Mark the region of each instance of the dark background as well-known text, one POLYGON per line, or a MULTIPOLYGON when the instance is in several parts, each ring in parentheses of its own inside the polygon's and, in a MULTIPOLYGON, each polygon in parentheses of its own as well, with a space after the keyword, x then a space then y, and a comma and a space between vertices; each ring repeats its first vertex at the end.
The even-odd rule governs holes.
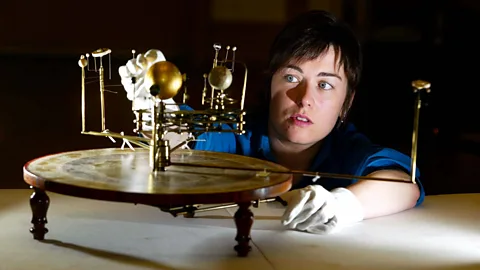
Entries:
MULTIPOLYGON (((115 146, 106 138, 81 135, 80 86, 80 69, 77 63, 80 55, 104 47, 112 49, 112 80, 106 84, 119 85, 117 68, 131 58, 131 49, 143 52, 151 48, 161 49, 167 58, 189 75, 190 104, 197 107, 203 85, 202 74, 211 67, 214 42, 238 47, 237 58, 248 65, 249 71, 247 106, 259 106, 257 96, 263 85, 261 74, 264 68, 270 42, 286 21, 301 12, 314 8, 325 8, 348 22, 362 40, 365 56, 365 65, 362 81, 350 118, 365 133, 377 142, 410 154, 414 99, 411 86, 413 80, 422 79, 433 83, 427 107, 422 107, 420 124, 419 165, 428 194, 467 192, 478 192, 480 187, 477 183, 480 175, 480 128, 476 95, 479 68, 478 33, 480 6, 479 1, 424 1, 282 0, 269 0, 137 1, 133 2, 107 1, 59 1, 8 0, 0 3, 0 88, 1 92, 0 137, 2 171, 0 181, 0 188, 28 188, 22 177, 22 167, 28 160, 44 155, 64 151, 115 146)), ((107 93, 107 126, 110 130, 131 132, 133 117, 123 87, 106 87, 118 94, 107 93)), ((87 130, 100 131, 98 84, 91 84, 87 90, 87 130)))

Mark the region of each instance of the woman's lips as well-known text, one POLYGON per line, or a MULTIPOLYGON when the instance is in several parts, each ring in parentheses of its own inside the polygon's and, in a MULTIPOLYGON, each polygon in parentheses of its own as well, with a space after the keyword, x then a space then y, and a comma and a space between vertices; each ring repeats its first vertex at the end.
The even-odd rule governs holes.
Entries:
POLYGON ((295 114, 290 117, 290 118, 294 125, 297 126, 302 127, 306 127, 312 125, 313 123, 306 115, 300 114, 295 114))

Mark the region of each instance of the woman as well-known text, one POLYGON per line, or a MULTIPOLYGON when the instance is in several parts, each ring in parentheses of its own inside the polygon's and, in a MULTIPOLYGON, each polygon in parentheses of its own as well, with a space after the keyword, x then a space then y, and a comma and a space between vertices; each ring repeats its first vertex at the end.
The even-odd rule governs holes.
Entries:
MULTIPOLYGON (((326 11, 309 11, 289 22, 275 39, 270 52, 268 71, 270 85, 265 113, 255 114, 252 121, 247 121, 246 134, 238 135, 231 133, 205 133, 197 136, 198 141, 191 145, 192 149, 234 153, 272 161, 291 169, 409 180, 410 158, 400 152, 373 144, 363 135, 356 131, 353 125, 344 121, 354 98, 361 71, 361 49, 358 41, 347 26, 326 11)), ((362 220, 401 212, 421 204, 424 197, 424 190, 417 178, 417 184, 368 180, 355 180, 323 179, 315 182, 311 177, 294 178, 292 190, 283 196, 289 202, 281 222, 288 228, 314 233, 330 233, 339 228, 362 220)))

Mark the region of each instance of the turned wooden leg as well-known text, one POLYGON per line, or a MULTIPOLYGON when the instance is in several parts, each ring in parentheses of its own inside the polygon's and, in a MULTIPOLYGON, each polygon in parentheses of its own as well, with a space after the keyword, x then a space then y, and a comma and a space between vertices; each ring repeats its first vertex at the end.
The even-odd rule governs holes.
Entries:
POLYGON ((32 218, 31 222, 33 225, 30 230, 33 235, 34 239, 39 240, 44 240, 44 237, 48 230, 45 226, 47 222, 47 217, 46 217, 50 202, 50 199, 44 191, 34 187, 30 187, 34 189, 34 191, 30 198, 30 205, 32 212, 32 218))
POLYGON ((235 251, 237 251, 237 255, 241 257, 246 257, 251 250, 249 243, 251 239, 250 232, 251 234, 251 229, 253 224, 254 216, 249 207, 251 206, 251 202, 247 202, 245 203, 238 203, 239 208, 236 212, 234 216, 235 222, 237 229, 237 234, 235 240, 239 243, 234 247, 235 251))

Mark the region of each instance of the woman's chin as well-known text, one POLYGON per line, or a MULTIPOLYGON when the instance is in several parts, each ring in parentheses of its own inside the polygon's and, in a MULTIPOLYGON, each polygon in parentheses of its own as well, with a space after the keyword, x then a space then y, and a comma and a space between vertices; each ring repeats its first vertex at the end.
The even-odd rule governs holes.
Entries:
POLYGON ((288 141, 295 144, 306 145, 312 145, 322 140, 324 138, 318 134, 314 134, 313 132, 306 132, 306 130, 296 130, 290 129, 284 134, 284 138, 288 141))
POLYGON ((306 145, 310 145, 315 143, 317 141, 312 141, 312 137, 310 136, 304 136, 292 135, 288 136, 288 134, 286 137, 288 141, 295 144, 306 145))

